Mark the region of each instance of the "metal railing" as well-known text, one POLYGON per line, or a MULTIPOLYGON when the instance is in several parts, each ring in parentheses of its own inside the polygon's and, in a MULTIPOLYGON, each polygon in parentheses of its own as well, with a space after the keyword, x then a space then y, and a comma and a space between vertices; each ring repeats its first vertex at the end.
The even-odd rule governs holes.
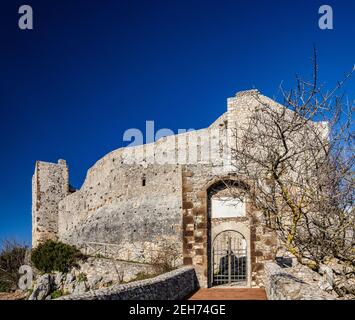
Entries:
POLYGON ((92 242, 81 242, 83 243, 78 243, 77 246, 85 255, 94 256, 100 256, 108 258, 118 259, 121 258, 123 251, 121 246, 117 244, 110 243, 92 242))

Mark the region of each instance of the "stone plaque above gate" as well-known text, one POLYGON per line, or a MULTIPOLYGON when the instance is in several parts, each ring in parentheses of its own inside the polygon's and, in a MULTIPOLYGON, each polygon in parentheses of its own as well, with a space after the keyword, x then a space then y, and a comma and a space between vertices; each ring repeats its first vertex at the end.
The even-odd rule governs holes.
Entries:
POLYGON ((212 198, 211 201, 211 218, 225 218, 238 217, 242 217, 246 215, 246 211, 245 202, 239 199, 234 198, 230 197, 219 197, 217 198, 212 198))

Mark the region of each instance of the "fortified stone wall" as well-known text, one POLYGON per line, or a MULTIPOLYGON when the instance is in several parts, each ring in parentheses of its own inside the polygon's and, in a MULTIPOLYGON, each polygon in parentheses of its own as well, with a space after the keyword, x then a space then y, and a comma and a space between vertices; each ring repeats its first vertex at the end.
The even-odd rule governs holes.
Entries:
POLYGON ((58 238, 58 203, 69 194, 69 177, 68 168, 64 160, 59 160, 58 164, 36 161, 35 170, 32 180, 32 246, 35 247, 41 242, 50 239, 54 240, 58 238))
POLYGON ((96 242, 120 244, 122 248, 120 259, 149 262, 149 256, 166 242, 179 244, 182 252, 182 223, 181 219, 182 201, 182 176, 180 163, 193 162, 206 163, 222 161, 223 154, 226 150, 226 118, 224 114, 208 128, 163 138, 155 143, 139 146, 119 149, 110 153, 98 161, 89 171, 81 189, 62 200, 59 204, 59 237, 62 241, 75 244, 83 242, 96 242))
MULTIPOLYGON (((208 128, 161 138, 156 142, 138 146, 118 149, 106 155, 88 170, 87 176, 80 190, 69 195, 68 170, 64 161, 57 164, 37 163, 33 183, 33 241, 35 245, 40 240, 52 238, 76 245, 89 242, 112 243, 121 245, 120 259, 143 262, 150 262, 150 255, 167 243, 174 243, 181 248, 184 264, 191 264, 195 266, 198 277, 202 286, 208 286, 210 268, 209 264, 211 251, 211 225, 209 209, 210 188, 215 184, 227 179, 243 179, 234 175, 237 171, 231 156, 231 149, 237 143, 236 134, 240 134, 250 115, 261 103, 280 110, 284 107, 254 90, 237 93, 235 97, 228 99, 228 110, 212 124, 208 128)), ((231 219, 230 223, 238 226, 242 224, 245 231, 243 235, 248 240, 250 274, 249 286, 263 286, 264 263, 273 259, 277 237, 264 226, 261 213, 254 208, 250 199, 246 199, 246 217, 231 219)), ((212 222, 216 227, 226 220, 212 222)))
POLYGON ((116 258, 137 261, 147 261, 150 255, 160 246, 168 242, 182 245, 181 232, 181 218, 180 214, 182 205, 181 196, 181 168, 176 165, 167 165, 158 167, 150 166, 145 168, 141 166, 132 166, 121 164, 115 168, 114 158, 106 158, 101 164, 103 173, 109 171, 109 175, 97 175, 96 180, 91 177, 91 183, 86 182, 85 186, 79 191, 69 196, 60 202, 59 223, 59 236, 62 241, 74 244, 93 242, 120 244, 121 251, 116 258))
MULTIPOLYGON (((81 241, 126 242, 130 244, 130 250, 137 246, 137 242, 142 243, 154 241, 167 235, 176 239, 179 232, 181 215, 182 197, 180 164, 192 163, 207 164, 212 163, 216 166, 221 166, 228 157, 228 128, 229 114, 225 113, 208 128, 162 138, 154 143, 115 150, 101 159, 89 170, 84 183, 80 190, 72 194, 68 193, 68 176, 66 176, 66 191, 56 197, 47 191, 48 201, 38 201, 37 182, 41 177, 34 179, 33 194, 34 201, 33 228, 33 237, 35 243, 39 233, 47 232, 55 239, 58 235, 61 240, 72 243, 76 243, 81 241), (49 222, 43 224, 43 231, 38 225, 38 215, 49 222), (142 185, 145 180, 146 186, 142 185)), ((57 194, 59 190, 63 190, 61 180, 57 186, 52 185, 53 193, 57 194)), ((56 164, 45 164, 55 172, 56 164)), ((140 254, 136 252, 132 255, 138 258, 140 254)), ((49 175, 43 175, 45 181, 49 175)))

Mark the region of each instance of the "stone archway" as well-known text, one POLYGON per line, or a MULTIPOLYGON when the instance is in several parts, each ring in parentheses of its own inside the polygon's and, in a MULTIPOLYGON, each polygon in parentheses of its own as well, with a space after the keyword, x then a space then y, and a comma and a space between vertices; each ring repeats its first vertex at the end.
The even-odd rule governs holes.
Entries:
MULTIPOLYGON (((183 259, 184 265, 193 265, 195 269, 201 287, 212 287, 211 274, 211 247, 212 237, 217 229, 221 231, 229 229, 241 232, 247 241, 248 251, 252 256, 253 249, 251 241, 250 243, 251 233, 249 224, 249 213, 251 209, 250 201, 246 201, 245 206, 248 216, 236 218, 231 217, 224 219, 212 219, 211 204, 212 197, 229 186, 242 190, 248 190, 248 186, 234 176, 210 176, 205 171, 201 172, 196 168, 183 168, 182 173, 182 192, 183 196, 182 201, 183 259)), ((248 274, 247 286, 250 286, 251 276, 248 274)), ((251 271, 250 261, 250 257, 248 257, 248 270, 251 271)))
POLYGON ((208 237, 209 239, 208 262, 208 286, 223 285, 229 285, 246 287, 250 287, 250 275, 251 265, 250 254, 251 250, 250 239, 250 220, 247 211, 247 197, 246 192, 248 187, 243 183, 237 180, 224 179, 222 180, 217 180, 208 187, 207 192, 208 237), (223 259, 232 263, 226 270, 223 266, 221 271, 221 261, 223 264, 223 259), (234 254, 227 252, 232 249, 234 254), (218 240, 219 237, 224 237, 221 241, 218 240), (226 276, 223 272, 227 272, 226 276))
POLYGON ((233 175, 225 176, 217 176, 196 167, 182 168, 182 211, 183 263, 186 265, 194 265, 200 286, 204 288, 212 286, 211 267, 211 245, 213 237, 217 231, 221 232, 228 229, 240 232, 245 238, 247 242, 247 250, 248 254, 247 263, 248 272, 247 287, 259 287, 264 285, 263 270, 265 261, 271 261, 274 257, 274 251, 277 246, 277 240, 274 232, 262 224, 262 213, 256 209, 248 195, 248 185, 233 175), (232 217, 212 218, 212 204, 211 200, 215 194, 227 188, 231 186, 241 190, 246 190, 245 209, 246 215, 243 217, 232 217))

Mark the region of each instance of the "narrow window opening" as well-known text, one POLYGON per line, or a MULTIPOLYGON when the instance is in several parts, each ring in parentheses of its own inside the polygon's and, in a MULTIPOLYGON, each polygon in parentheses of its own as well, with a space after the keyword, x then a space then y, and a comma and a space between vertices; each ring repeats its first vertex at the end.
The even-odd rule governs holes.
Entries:
POLYGON ((143 187, 146 186, 146 180, 144 177, 142 180, 142 185, 143 187))

